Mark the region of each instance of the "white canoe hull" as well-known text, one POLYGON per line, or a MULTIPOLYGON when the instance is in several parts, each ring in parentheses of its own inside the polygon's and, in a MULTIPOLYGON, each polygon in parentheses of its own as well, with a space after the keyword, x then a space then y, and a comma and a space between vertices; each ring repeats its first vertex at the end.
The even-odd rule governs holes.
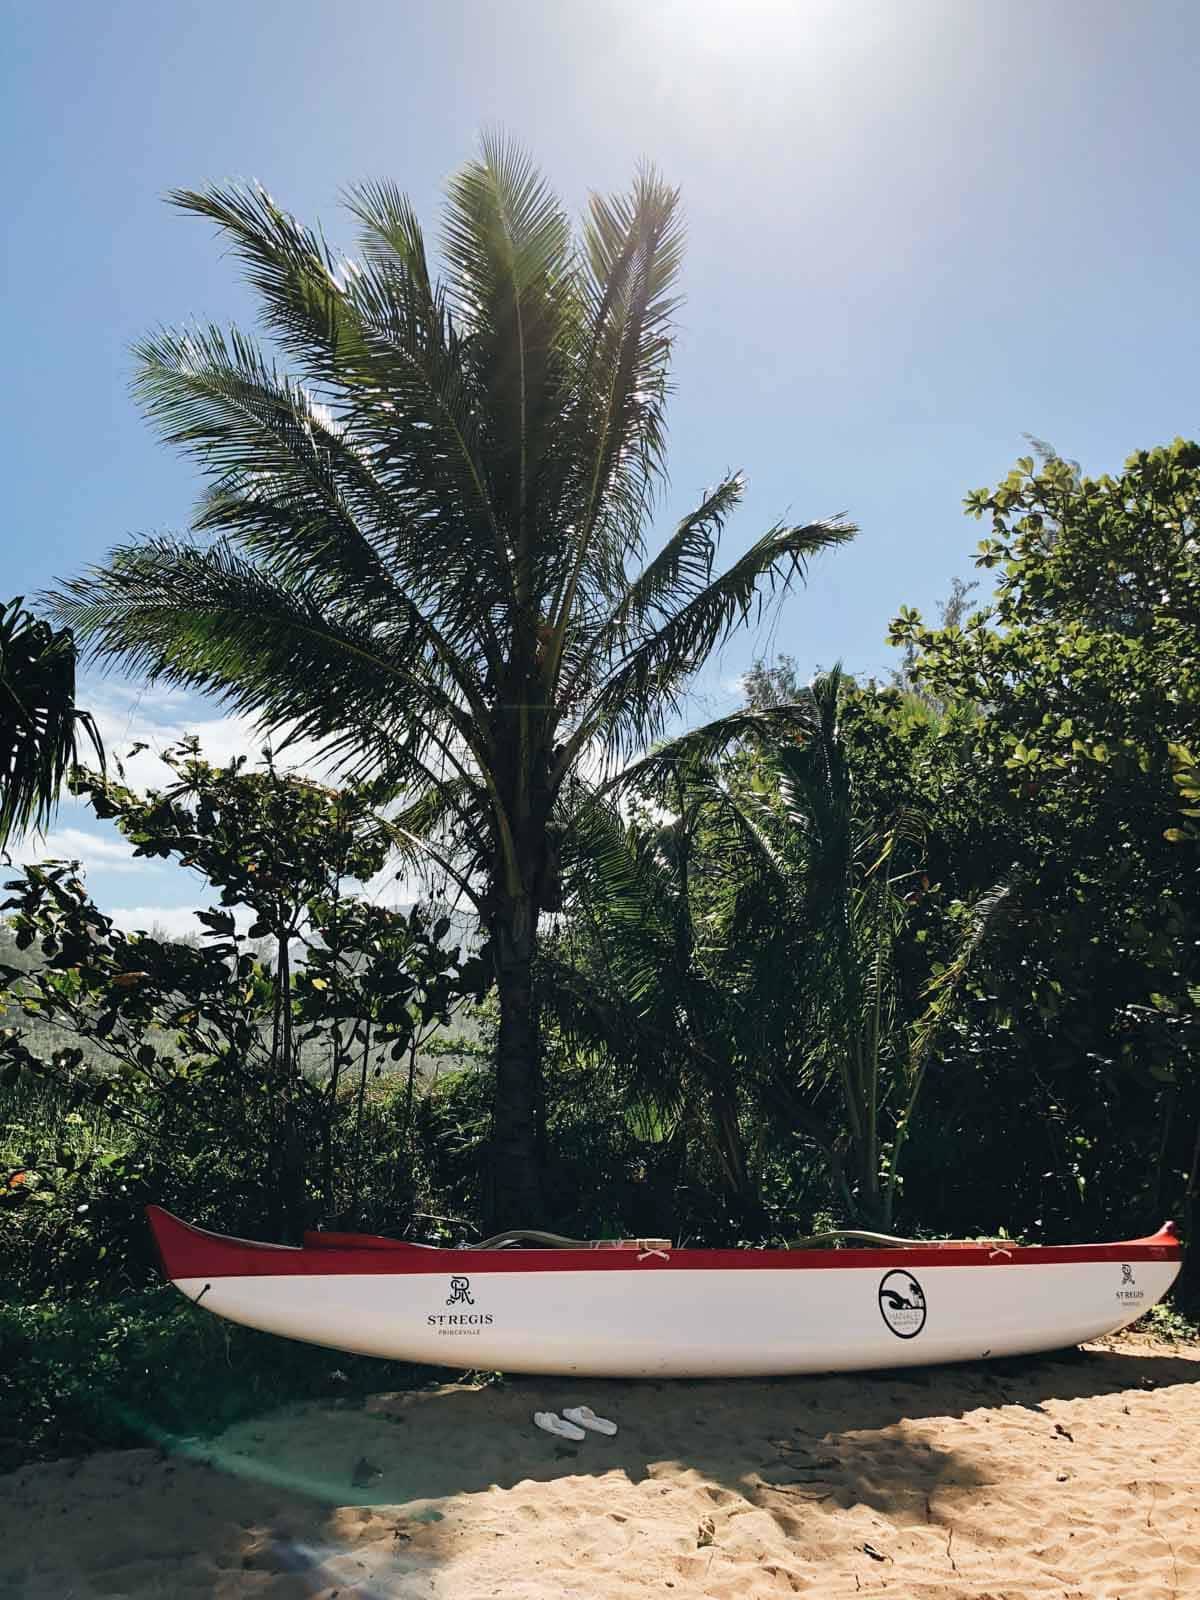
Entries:
POLYGON ((1118 1330, 1137 1319, 1168 1291, 1180 1267, 1177 1259, 1024 1263, 1001 1256, 989 1265, 844 1266, 835 1270, 761 1269, 670 1271, 652 1259, 633 1271, 565 1270, 369 1273, 180 1278, 179 1291, 211 1312, 253 1328, 350 1352, 460 1368, 617 1377, 758 1376, 905 1366, 1018 1355, 1075 1344, 1118 1330))

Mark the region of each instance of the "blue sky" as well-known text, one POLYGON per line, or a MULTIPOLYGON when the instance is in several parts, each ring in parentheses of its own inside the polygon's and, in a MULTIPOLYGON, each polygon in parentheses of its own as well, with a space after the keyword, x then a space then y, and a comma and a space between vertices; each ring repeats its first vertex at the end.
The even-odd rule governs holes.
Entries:
MULTIPOLYGON (((853 671, 886 671, 885 625, 902 602, 932 611, 983 531, 960 515, 963 494, 1002 476, 1033 431, 1094 472, 1117 466, 1132 449, 1197 431, 1199 213, 1194 175, 1200 10, 1191 0, 1003 0, 790 0, 376 0, 25 5, 5 0, 0 126, 8 156, 5 188, 7 531, 0 595, 33 593, 95 560, 124 535, 185 524, 197 485, 188 465, 156 442, 127 395, 130 341, 161 322, 250 320, 250 304, 213 236, 161 203, 167 188, 232 177, 260 178, 286 207, 350 242, 336 197, 348 181, 394 176, 433 229, 445 177, 472 153, 479 128, 500 125, 524 141, 575 210, 590 190, 622 187, 645 156, 683 187, 690 236, 672 418, 672 478, 661 529, 728 466, 745 469, 751 492, 725 547, 731 557, 770 521, 847 512, 863 528, 857 543, 827 558, 763 631, 730 647, 697 684, 697 717, 733 704, 735 679, 755 653, 792 652, 806 669, 841 658, 853 671)), ((112 832, 72 805, 62 811, 55 841, 85 857, 96 898, 127 921, 182 926, 198 890, 181 871, 130 863, 112 832)), ((164 739, 195 726, 219 755, 238 749, 247 733, 212 706, 109 680, 88 687, 108 733, 164 739)))

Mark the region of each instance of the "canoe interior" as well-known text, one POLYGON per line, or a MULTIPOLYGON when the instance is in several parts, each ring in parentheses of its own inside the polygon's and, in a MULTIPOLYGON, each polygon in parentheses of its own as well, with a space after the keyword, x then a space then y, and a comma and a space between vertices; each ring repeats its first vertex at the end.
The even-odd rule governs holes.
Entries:
POLYGON ((838 1271, 863 1267, 1021 1265, 1138 1260, 1182 1260, 1182 1246, 1173 1222, 1167 1221, 1157 1232, 1141 1239, 1111 1243, 1028 1246, 1002 1240, 929 1242, 910 1246, 802 1250, 657 1248, 665 1241, 646 1241, 646 1250, 519 1248, 484 1250, 430 1246, 360 1234, 306 1234, 304 1246, 289 1246, 234 1238, 199 1229, 156 1206, 147 1206, 147 1215, 167 1276, 314 1276, 448 1272, 628 1272, 651 1262, 674 1271, 838 1271))

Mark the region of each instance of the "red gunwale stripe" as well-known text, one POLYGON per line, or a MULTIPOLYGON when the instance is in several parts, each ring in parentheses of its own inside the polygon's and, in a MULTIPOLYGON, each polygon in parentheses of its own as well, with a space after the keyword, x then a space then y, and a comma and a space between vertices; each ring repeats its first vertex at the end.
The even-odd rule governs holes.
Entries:
POLYGON ((835 1270, 910 1267, 929 1268, 1046 1265, 1091 1262, 1180 1261, 1183 1248, 1170 1222, 1155 1235, 1132 1241, 1090 1245, 1005 1247, 1001 1245, 903 1247, 810 1251, 706 1249, 671 1250, 666 1257, 623 1250, 448 1250, 435 1248, 391 1251, 375 1247, 303 1249, 232 1239, 194 1227, 153 1205, 146 1210, 166 1275, 171 1279, 242 1277, 484 1274, 489 1273, 735 1270, 835 1270))

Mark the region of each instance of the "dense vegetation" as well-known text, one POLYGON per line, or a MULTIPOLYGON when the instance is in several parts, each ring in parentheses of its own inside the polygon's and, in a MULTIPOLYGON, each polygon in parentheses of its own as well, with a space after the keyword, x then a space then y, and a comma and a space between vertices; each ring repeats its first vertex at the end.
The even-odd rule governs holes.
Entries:
MULTIPOLYGON (((1194 1064, 1200 972, 1192 735, 1200 693, 1196 649, 1200 564, 1191 530, 1200 496, 1200 451, 1182 443, 1134 457, 1121 477, 1090 482, 1056 459, 1023 463, 996 492, 969 501, 994 524, 977 559, 1002 573, 994 604, 934 628, 903 610, 892 635, 909 649, 895 684, 860 684, 834 671, 801 688, 787 662, 752 672, 743 714, 667 743, 628 769, 619 794, 576 796, 577 826, 562 850, 563 901, 537 965, 537 999, 549 1057, 538 1131, 545 1220, 572 1232, 618 1229, 711 1239, 786 1239, 829 1217, 931 1230, 1083 1237, 1150 1229, 1169 1211, 1193 1222, 1200 1102, 1194 1064)), ((449 911, 386 911, 360 893, 396 843, 369 790, 326 790, 275 770, 213 769, 188 747, 170 757, 173 787, 142 797, 113 774, 79 773, 75 787, 145 855, 175 855, 221 895, 192 946, 115 930, 68 865, 32 867, 9 884, 9 936, 26 954, 9 967, 6 1289, 142 1284, 149 1269, 137 1208, 153 1196, 223 1228, 293 1233, 314 1222, 466 1235, 483 1223, 482 1180, 493 1093, 495 1014, 485 959, 451 936, 449 911)))
MULTIPOLYGON (((269 1395, 248 1339, 244 1383, 196 1385, 185 1419, 153 1373, 205 1345, 189 1308, 162 1306, 140 1210, 149 1199, 228 1232, 295 1238, 305 1226, 362 1227, 427 1239, 468 1239, 500 1218, 580 1233, 664 1234, 695 1242, 780 1242, 836 1222, 1060 1240, 1147 1233, 1171 1212, 1193 1233, 1200 1166, 1200 447, 1183 441, 1132 456, 1120 474, 1091 479, 1044 447, 966 507, 990 524, 976 561, 996 590, 972 612, 974 585, 956 584, 937 627, 902 607, 889 630, 901 663, 891 683, 861 682, 835 668, 802 685, 791 656, 754 666, 735 714, 662 741, 687 676, 750 609, 758 582, 849 531, 824 525, 773 530, 721 579, 710 574, 717 533, 739 496, 738 480, 723 482, 632 581, 626 573, 659 464, 676 240, 673 194, 646 178, 628 200, 596 203, 578 256, 555 203, 524 163, 495 148, 453 190, 449 290, 431 288, 416 222, 390 189, 359 194, 367 264, 350 272, 260 194, 183 197, 234 236, 279 337, 317 387, 281 379, 241 337, 160 338, 141 353, 149 409, 217 475, 200 522, 218 541, 133 546, 72 590, 64 615, 103 651, 233 701, 343 757, 345 782, 325 788, 266 761, 214 769, 192 743, 169 752, 163 788, 135 793, 120 768, 75 771, 71 786, 143 856, 172 858, 199 876, 215 901, 188 942, 117 929, 69 861, 31 866, 8 881, 0 940, 0 1260, 1 1336, 39 1378, 15 1401, 9 1360, 0 1419, 46 1445, 205 1425, 269 1395), (368 884, 423 855, 439 866, 440 896, 401 910, 380 906, 368 884), (65 1387, 58 1356, 95 1323, 100 1349, 131 1349, 147 1385, 93 1351, 65 1387), (115 1404, 85 1401, 84 1371, 115 1404)), ((24 785, 3 816, 46 814, 76 714, 67 680, 47 761, 18 726, 24 785)), ((295 1381, 336 1386, 331 1358, 306 1354, 295 1381)), ((35 643, 74 663, 70 636, 41 631, 35 643)), ((1198 1295, 1193 1252, 1180 1298, 1198 1295)))

